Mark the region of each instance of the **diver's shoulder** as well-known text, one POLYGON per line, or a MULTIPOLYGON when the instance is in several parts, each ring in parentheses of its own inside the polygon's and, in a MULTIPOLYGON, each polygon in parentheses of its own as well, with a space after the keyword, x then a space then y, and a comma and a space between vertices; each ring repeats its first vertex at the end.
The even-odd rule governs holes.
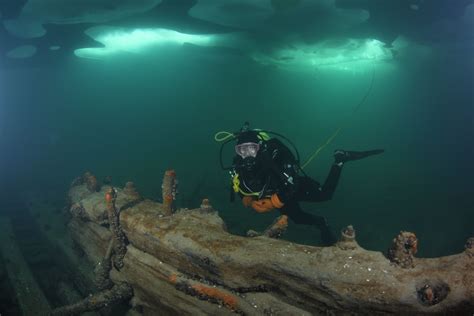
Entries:
POLYGON ((266 142, 267 147, 272 148, 286 148, 286 147, 283 143, 283 142, 276 138, 272 138, 267 141, 266 142))

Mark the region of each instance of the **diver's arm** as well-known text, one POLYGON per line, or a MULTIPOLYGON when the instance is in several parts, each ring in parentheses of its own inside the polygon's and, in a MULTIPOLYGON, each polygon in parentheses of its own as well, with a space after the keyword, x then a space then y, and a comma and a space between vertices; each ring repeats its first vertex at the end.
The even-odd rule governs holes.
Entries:
POLYGON ((289 201, 294 199, 294 196, 297 190, 298 184, 298 175, 299 168, 291 151, 279 141, 276 141, 269 152, 271 159, 270 168, 276 184, 276 195, 283 205, 284 204, 289 201))

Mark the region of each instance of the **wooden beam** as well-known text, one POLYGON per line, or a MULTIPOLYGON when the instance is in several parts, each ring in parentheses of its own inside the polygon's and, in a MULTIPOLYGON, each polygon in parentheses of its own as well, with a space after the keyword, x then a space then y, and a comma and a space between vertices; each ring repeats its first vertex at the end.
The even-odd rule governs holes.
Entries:
POLYGON ((51 310, 50 306, 44 294, 35 279, 20 249, 17 244, 10 220, 9 218, 2 216, 0 219, 0 249, 9 279, 15 291, 18 302, 23 316, 48 315, 51 310))

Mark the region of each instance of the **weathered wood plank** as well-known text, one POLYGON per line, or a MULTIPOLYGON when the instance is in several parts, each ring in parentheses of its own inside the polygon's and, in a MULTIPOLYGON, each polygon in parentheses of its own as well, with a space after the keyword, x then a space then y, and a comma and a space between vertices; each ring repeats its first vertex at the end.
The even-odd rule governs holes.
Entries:
POLYGON ((26 316, 48 315, 51 309, 49 304, 44 294, 35 279, 22 253, 17 244, 10 220, 6 217, 0 217, 0 248, 3 259, 8 275, 10 281, 14 289, 23 315, 26 316))

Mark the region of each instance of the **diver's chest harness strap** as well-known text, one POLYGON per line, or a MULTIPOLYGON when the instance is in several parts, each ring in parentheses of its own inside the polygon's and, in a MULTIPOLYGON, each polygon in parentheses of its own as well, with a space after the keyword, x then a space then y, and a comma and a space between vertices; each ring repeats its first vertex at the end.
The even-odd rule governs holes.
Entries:
MULTIPOLYGON (((233 170, 229 173, 231 174, 232 182, 232 188, 233 192, 242 194, 244 196, 254 196, 260 199, 260 198, 264 197, 265 192, 268 186, 268 182, 267 180, 260 191, 254 191, 249 188, 245 183, 244 181, 239 178, 239 174, 234 170, 233 170)), ((270 196, 270 194, 267 195, 270 196)))
MULTIPOLYGON (((270 177, 268 177, 260 191, 254 191, 246 184, 244 180, 240 178, 238 172, 234 169, 230 171, 232 183, 232 188, 231 192, 235 193, 239 193, 245 196, 252 196, 256 197, 260 199, 264 197, 268 197, 277 192, 272 192, 267 190, 270 183, 270 177)), ((297 172, 294 165, 289 164, 285 164, 283 170, 280 170, 275 164, 273 160, 279 150, 274 150, 272 153, 272 160, 268 162, 270 168, 280 179, 283 183, 286 188, 293 187, 295 186, 295 180, 292 174, 297 172)), ((231 194, 231 201, 233 201, 233 197, 231 194)))

